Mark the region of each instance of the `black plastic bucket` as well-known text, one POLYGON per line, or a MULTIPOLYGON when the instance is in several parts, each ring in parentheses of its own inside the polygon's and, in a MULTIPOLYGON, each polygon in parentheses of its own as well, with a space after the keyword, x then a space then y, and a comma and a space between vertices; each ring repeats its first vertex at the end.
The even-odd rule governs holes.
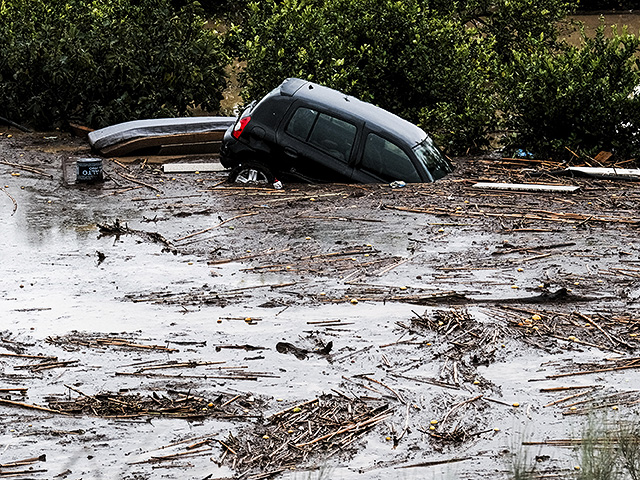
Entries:
POLYGON ((82 158, 77 160, 77 182, 88 183, 102 182, 103 180, 102 159, 94 158, 82 158))

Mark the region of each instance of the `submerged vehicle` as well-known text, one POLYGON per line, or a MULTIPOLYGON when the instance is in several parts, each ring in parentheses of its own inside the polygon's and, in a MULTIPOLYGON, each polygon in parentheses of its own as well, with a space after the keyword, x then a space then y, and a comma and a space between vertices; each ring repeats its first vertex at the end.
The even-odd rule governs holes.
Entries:
POLYGON ((221 148, 221 163, 232 170, 229 179, 235 182, 273 183, 276 179, 293 181, 363 183, 387 183, 397 181, 409 183, 432 182, 453 171, 453 166, 424 131, 415 125, 383 109, 340 92, 302 79, 289 78, 259 101, 249 104, 225 133, 221 148))

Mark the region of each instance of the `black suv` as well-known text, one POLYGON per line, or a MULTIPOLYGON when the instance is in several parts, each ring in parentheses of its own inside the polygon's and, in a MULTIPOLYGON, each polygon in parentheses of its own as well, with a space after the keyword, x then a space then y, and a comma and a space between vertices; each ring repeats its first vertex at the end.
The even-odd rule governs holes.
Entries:
POLYGON ((453 167, 422 129, 385 110, 329 88, 296 78, 289 78, 258 102, 253 102, 240 114, 235 123, 225 133, 221 149, 221 164, 232 169, 229 179, 236 182, 274 183, 275 179, 312 182, 383 183, 402 181, 409 183, 432 182, 452 171, 453 167))

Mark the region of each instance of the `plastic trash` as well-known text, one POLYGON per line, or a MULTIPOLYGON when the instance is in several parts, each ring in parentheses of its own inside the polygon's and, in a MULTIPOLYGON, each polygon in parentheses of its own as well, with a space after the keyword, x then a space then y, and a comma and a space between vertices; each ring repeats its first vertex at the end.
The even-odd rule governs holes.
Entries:
POLYGON ((522 149, 518 149, 517 151, 516 149, 514 156, 517 158, 531 159, 535 157, 534 156, 531 152, 526 151, 522 149))
POLYGON ((395 181, 391 183, 390 182, 390 187, 393 188, 401 188, 406 186, 406 182, 402 181, 395 181))
POLYGON ((282 189, 283 187, 283 186, 282 182, 276 179, 275 180, 273 184, 273 187, 276 189, 282 189))

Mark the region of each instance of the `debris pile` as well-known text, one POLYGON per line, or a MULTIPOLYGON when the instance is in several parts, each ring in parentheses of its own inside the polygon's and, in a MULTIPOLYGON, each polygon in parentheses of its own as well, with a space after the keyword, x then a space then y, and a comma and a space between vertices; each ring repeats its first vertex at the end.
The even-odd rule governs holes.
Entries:
MULTIPOLYGON (((544 405, 545 408, 554 406, 561 410, 562 415, 592 415, 597 409, 611 408, 616 411, 621 406, 632 406, 640 403, 640 393, 636 390, 618 391, 614 388, 609 388, 597 383, 588 385, 578 385, 543 388, 539 391, 546 393, 553 393, 563 395, 544 405)), ((634 367, 629 364, 629 360, 609 367, 597 368, 593 365, 586 366, 587 369, 568 375, 585 375, 589 373, 596 373, 610 371, 621 370, 634 367)), ((563 375, 552 376, 557 379, 563 375)))
POLYGON ((313 400, 305 402, 272 415, 262 427, 252 428, 249 432, 230 437, 223 444, 225 448, 221 462, 226 461, 241 477, 252 472, 261 472, 250 477, 255 480, 268 477, 306 462, 313 456, 328 457, 346 448, 376 425, 393 415, 393 409, 383 402, 358 399, 353 400, 342 396, 324 395, 313 400))
POLYGON ((226 393, 220 393, 214 399, 207 398, 188 392, 181 392, 169 390, 164 395, 153 391, 150 395, 111 393, 101 393, 93 395, 86 394, 70 386, 65 386, 70 390, 79 394, 80 396, 70 400, 59 398, 48 398, 49 408, 63 414, 78 415, 90 415, 107 418, 132 418, 158 416, 193 419, 198 418, 236 419, 240 420, 259 417, 261 402, 257 402, 252 394, 233 395, 226 393))
POLYGON ((640 329, 640 319, 629 316, 624 316, 601 313, 594 313, 586 314, 576 311, 565 312, 541 309, 531 309, 508 306, 502 306, 488 309, 495 316, 507 321, 509 325, 515 329, 514 336, 519 336, 526 342, 543 349, 548 350, 552 346, 556 347, 561 346, 566 349, 578 348, 576 346, 592 347, 623 355, 627 352, 634 351, 638 346, 637 336, 640 329))
POLYGON ((46 338, 46 342, 50 344, 55 345, 67 351, 76 351, 80 348, 85 347, 105 349, 103 348, 114 347, 136 350, 155 350, 170 353, 179 351, 175 349, 160 345, 155 345, 143 344, 134 340, 117 337, 102 336, 89 334, 81 334, 76 332, 68 335, 60 336, 50 336, 46 338))
POLYGON ((463 383, 472 383, 477 380, 477 365, 488 365, 495 360, 495 355, 501 344, 502 338, 508 338, 511 334, 508 327, 495 323, 484 324, 473 318, 466 309, 458 308, 447 310, 435 310, 431 316, 426 313, 422 315, 412 312, 417 316, 411 319, 411 326, 400 325, 424 336, 434 337, 433 343, 437 343, 433 352, 434 358, 443 358, 445 361, 440 371, 440 380, 451 385, 459 386, 463 383))

